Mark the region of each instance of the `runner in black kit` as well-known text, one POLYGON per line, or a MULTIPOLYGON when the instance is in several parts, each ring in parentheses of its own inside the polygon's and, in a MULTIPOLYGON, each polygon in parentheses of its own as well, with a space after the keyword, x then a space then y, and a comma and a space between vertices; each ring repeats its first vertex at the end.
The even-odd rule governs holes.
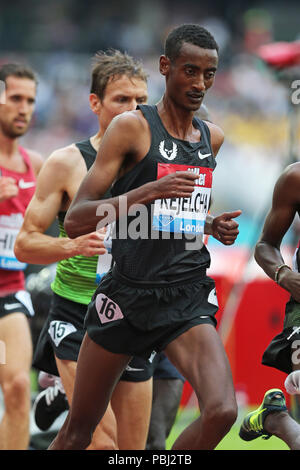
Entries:
MULTIPOLYGON (((218 46, 208 31, 197 25, 184 25, 171 32, 167 39, 165 53, 160 59, 160 72, 166 77, 166 92, 157 106, 140 106, 137 111, 130 112, 113 119, 104 136, 94 164, 83 181, 65 219, 65 229, 72 238, 113 221, 113 208, 116 212, 116 234, 112 246, 112 253, 115 263, 114 268, 102 280, 90 304, 86 319, 87 331, 80 350, 73 400, 67 419, 50 448, 55 449, 84 449, 89 443, 94 430, 104 413, 117 380, 133 354, 147 359, 154 351, 164 351, 169 359, 192 385, 199 401, 201 416, 185 429, 174 444, 173 449, 214 449, 229 430, 236 418, 237 409, 230 368, 222 343, 215 329, 217 305, 214 281, 205 275, 210 263, 210 256, 205 246, 199 249, 199 242, 188 243, 195 249, 187 249, 187 238, 181 234, 163 233, 153 227, 151 211, 163 230, 168 225, 193 227, 201 232, 201 224, 208 208, 212 172, 216 164, 214 159, 224 139, 223 132, 216 126, 194 118, 194 113, 200 106, 206 91, 212 86, 218 62, 218 46), (127 238, 120 231, 124 230, 124 217, 138 203, 141 214, 148 207, 148 220, 133 220, 134 216, 129 217, 127 238), (187 209, 191 218, 188 224, 186 218, 158 213, 164 204, 187 209), (132 219, 143 231, 150 221, 144 238, 130 237, 132 219), (101 199, 114 182, 112 199, 101 199), (158 172, 169 173, 158 179, 158 172)), ((232 219, 240 215, 239 211, 206 218, 206 230, 226 245, 233 244, 238 233, 238 224, 232 219)))
MULTIPOLYGON (((162 351, 155 358, 155 364, 153 378, 153 393, 151 417, 146 447, 148 450, 165 449, 167 439, 171 431, 177 417, 177 413, 180 405, 185 379, 177 370, 162 351)), ((203 103, 195 115, 205 121, 212 122, 207 108, 203 103)))

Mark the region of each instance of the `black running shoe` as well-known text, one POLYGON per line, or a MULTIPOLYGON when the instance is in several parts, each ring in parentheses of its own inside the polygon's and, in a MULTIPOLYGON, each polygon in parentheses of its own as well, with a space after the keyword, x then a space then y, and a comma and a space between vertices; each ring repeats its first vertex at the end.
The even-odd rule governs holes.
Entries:
POLYGON ((45 431, 49 429, 59 415, 69 408, 67 398, 60 384, 56 383, 54 386, 50 387, 39 393, 35 400, 33 407, 33 413, 36 425, 40 430, 45 431))

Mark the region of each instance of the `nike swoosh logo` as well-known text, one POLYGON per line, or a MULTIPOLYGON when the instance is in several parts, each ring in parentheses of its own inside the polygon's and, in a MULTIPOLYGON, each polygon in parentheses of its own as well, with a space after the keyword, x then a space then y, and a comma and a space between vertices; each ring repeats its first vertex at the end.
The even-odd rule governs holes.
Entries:
POLYGON ((10 310, 14 309, 18 307, 23 307, 21 303, 15 303, 13 304, 5 304, 4 307, 6 310, 10 310))
POLYGON ((27 189, 32 187, 35 186, 35 182, 27 182, 22 179, 20 180, 19 181, 19 187, 22 189, 27 189))
POLYGON ((206 154, 202 154, 199 150, 198 152, 198 157, 201 159, 203 159, 208 157, 212 154, 210 153, 206 154))
POLYGON ((127 366, 126 369, 126 371, 144 371, 144 369, 134 368, 130 367, 132 366, 127 366))

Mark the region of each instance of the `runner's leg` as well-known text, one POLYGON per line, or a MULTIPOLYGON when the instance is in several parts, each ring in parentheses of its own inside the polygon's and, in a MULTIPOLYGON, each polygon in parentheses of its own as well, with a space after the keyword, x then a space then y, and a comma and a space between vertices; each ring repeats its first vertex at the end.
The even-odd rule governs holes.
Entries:
POLYGON ((111 404, 117 420, 118 432, 118 442, 120 450, 143 450, 145 449, 150 420, 152 400, 152 379, 140 382, 119 381, 113 393, 111 400, 111 404))
MULTIPOLYGON (((117 436, 117 425, 114 413, 110 405, 109 405, 101 421, 98 425, 94 433, 92 441, 87 450, 114 450, 118 449, 117 436)), ((63 360, 56 358, 56 361, 58 370, 70 405, 72 401, 76 372, 77 363, 75 361, 63 360)))
POLYGON ((130 356, 111 353, 95 343, 86 334, 82 344, 78 359, 74 390, 71 407, 65 423, 53 442, 50 446, 50 449, 65 449, 83 450, 87 448, 91 442, 93 434, 99 422, 102 418, 108 406, 113 391, 124 369, 130 360, 130 356))
POLYGON ((227 358, 220 338, 214 327, 208 324, 200 324, 190 329, 174 340, 166 347, 165 353, 181 374, 187 378, 194 390, 198 399, 201 415, 181 433, 173 445, 173 449, 196 449, 214 449, 230 429, 237 417, 237 407, 229 362, 227 358))
POLYGON ((26 316, 22 313, 12 313, 0 319, 0 340, 4 342, 6 355, 6 363, 0 366, 0 384, 2 388, 5 408, 3 417, 0 426, 0 449, 13 450, 24 450, 28 448, 29 440, 30 400, 30 370, 32 358, 32 344, 30 328, 26 316))

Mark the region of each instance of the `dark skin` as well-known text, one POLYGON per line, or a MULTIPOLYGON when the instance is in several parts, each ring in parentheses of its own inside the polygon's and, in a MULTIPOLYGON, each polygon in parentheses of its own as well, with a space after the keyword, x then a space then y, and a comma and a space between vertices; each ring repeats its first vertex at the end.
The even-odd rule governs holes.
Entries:
MULTIPOLYGON (((164 352, 174 365, 187 379, 195 390, 201 410, 201 416, 185 429, 174 444, 173 449, 213 449, 229 430, 236 418, 237 409, 230 368, 222 343, 214 327, 210 324, 202 324, 193 327, 169 343, 164 352), (216 376, 219 380, 216 388, 216 376)), ((117 197, 102 202, 101 198, 117 177, 137 164, 143 159, 149 150, 151 137, 148 125, 141 112, 133 111, 122 115, 114 119, 104 135, 95 163, 85 178, 69 210, 65 224, 68 235, 72 237, 94 230, 100 219, 104 226, 108 221, 96 215, 96 209, 104 203, 114 204, 117 218, 120 214, 117 197)), ((83 341, 79 357, 72 406, 65 423, 50 448, 55 449, 83 449, 87 447, 94 429, 104 413, 115 385, 122 371, 130 359, 129 355, 111 353, 95 343, 86 335, 83 341)), ((164 125, 170 134, 177 138, 197 142, 200 138, 199 130, 195 129, 192 123, 194 113, 200 106, 206 91, 212 86, 218 61, 217 50, 207 50, 191 44, 184 43, 177 59, 172 62, 165 56, 160 57, 160 70, 166 81, 166 90, 162 99, 158 104, 158 111, 164 125)), ((146 204, 158 198, 189 197, 193 191, 196 176, 189 172, 177 172, 155 181, 146 184, 127 193, 127 208, 136 203, 146 204)), ((238 232, 238 224, 232 219, 240 215, 241 211, 234 211, 215 218, 211 217, 207 225, 217 238, 225 244, 233 244, 238 232)), ((215 125, 209 123, 213 150, 216 155, 224 139, 223 132, 215 125)))
MULTIPOLYGON (((271 279, 275 280, 275 272, 277 267, 285 263, 280 249, 283 238, 291 226, 297 213, 299 214, 300 204, 300 163, 294 163, 286 168, 277 181, 274 188, 272 206, 266 218, 262 232, 255 249, 255 258, 257 262, 271 279)), ((266 430, 285 441, 291 449, 300 449, 300 443, 297 438, 300 434, 300 426, 286 412, 272 413, 266 418, 265 425, 266 430)), ((300 302, 300 274, 291 270, 287 267, 283 267, 279 272, 278 277, 278 284, 290 293, 297 302, 300 302)), ((300 370, 300 364, 293 364, 293 370, 300 370)))
MULTIPOLYGON (((255 253, 255 258, 257 262, 271 279, 275 279, 275 271, 278 266, 285 263, 280 250, 281 243, 284 236, 287 232, 300 208, 300 163, 296 163, 289 166, 283 173, 278 180, 274 189, 272 207, 267 216, 261 236, 256 246, 255 253)), ((278 281, 279 285, 288 291, 297 302, 300 302, 300 274, 285 267, 280 270, 278 277, 278 281)))

